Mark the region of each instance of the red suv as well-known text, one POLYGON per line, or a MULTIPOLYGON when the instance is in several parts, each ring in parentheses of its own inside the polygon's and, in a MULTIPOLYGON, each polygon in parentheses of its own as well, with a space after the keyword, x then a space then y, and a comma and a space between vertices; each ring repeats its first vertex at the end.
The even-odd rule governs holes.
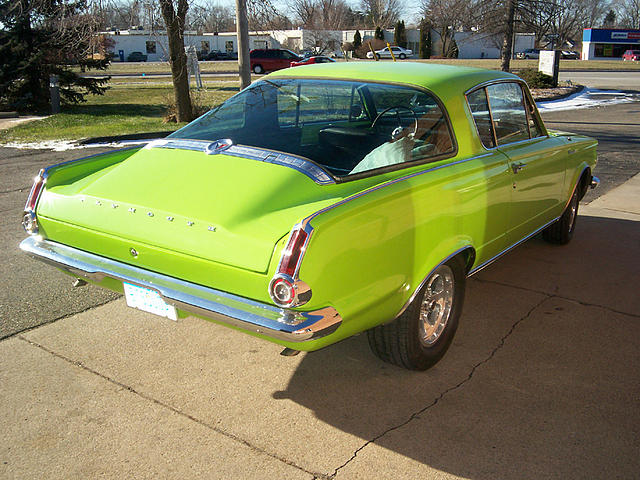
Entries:
POLYGON ((282 49, 255 49, 250 51, 250 62, 251 70, 257 74, 273 71, 289 67, 292 61, 293 62, 301 61, 301 57, 288 50, 282 49))
POLYGON ((622 57, 623 61, 640 61, 640 50, 626 50, 622 57))

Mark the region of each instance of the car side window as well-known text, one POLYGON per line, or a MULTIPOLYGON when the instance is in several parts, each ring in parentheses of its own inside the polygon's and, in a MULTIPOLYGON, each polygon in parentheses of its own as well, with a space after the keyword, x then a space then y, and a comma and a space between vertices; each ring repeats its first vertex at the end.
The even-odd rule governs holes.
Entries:
POLYGON ((537 114, 535 107, 531 102, 528 96, 525 94, 525 102, 527 110, 529 126, 530 134, 531 138, 535 138, 540 137, 545 135, 542 127, 540 118, 537 114))
POLYGON ((498 146, 529 139, 529 127, 527 113, 525 110, 522 91, 521 87, 516 82, 505 82, 487 86, 487 92, 498 146))
POLYGON ((495 147, 495 142, 493 132, 486 91, 483 87, 468 94, 467 99, 479 137, 485 147, 490 148, 495 147))

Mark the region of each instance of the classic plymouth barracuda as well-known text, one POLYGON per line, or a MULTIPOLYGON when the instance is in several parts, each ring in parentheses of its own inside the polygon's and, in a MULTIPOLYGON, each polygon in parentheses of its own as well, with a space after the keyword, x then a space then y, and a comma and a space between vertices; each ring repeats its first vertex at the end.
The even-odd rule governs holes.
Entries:
POLYGON ((90 282, 124 293, 129 305, 174 319, 193 314, 281 344, 285 354, 316 350, 366 330, 372 351, 384 360, 411 369, 425 369, 436 363, 449 347, 461 316, 466 278, 540 231, 552 243, 567 244, 574 232, 579 200, 599 181, 591 174, 596 161, 596 141, 585 136, 547 131, 525 84, 517 76, 497 71, 413 63, 391 64, 351 62, 302 66, 268 75, 177 132, 141 147, 119 150, 45 168, 36 178, 26 205, 23 224, 30 236, 21 243, 22 250, 73 275, 78 283, 90 282))

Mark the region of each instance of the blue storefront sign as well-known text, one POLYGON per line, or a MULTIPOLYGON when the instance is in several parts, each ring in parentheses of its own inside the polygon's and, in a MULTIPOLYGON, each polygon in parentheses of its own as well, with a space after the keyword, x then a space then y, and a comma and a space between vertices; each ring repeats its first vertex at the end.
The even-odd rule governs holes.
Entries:
POLYGON ((616 58, 621 59, 624 52, 630 49, 637 49, 640 42, 640 29, 599 29, 591 28, 583 30, 583 51, 582 58, 586 60, 589 59, 611 59, 616 58))
POLYGON ((640 30, 597 29, 584 29, 583 34, 583 42, 619 43, 629 44, 630 43, 640 43, 640 30))

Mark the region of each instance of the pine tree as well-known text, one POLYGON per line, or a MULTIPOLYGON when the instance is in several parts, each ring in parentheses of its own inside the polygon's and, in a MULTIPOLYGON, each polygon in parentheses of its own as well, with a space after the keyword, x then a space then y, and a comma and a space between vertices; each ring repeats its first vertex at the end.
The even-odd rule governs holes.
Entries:
POLYGON ((353 47, 354 51, 358 51, 362 44, 362 39, 359 30, 356 30, 353 41, 353 47))
POLYGON ((0 108, 22 111, 45 111, 50 103, 49 84, 50 75, 58 75, 61 99, 66 103, 83 102, 86 94, 104 94, 108 78, 98 79, 81 77, 70 68, 76 64, 83 70, 89 68, 105 70, 109 63, 109 57, 95 59, 92 54, 93 26, 92 18, 85 14, 86 0, 0 0, 0 46, 0 108))
POLYGON ((432 51, 431 26, 429 22, 425 19, 423 19, 420 24, 420 58, 427 59, 431 57, 432 51))
POLYGON ((407 41, 406 30, 405 26, 404 21, 398 21, 396 24, 394 34, 394 44, 404 48, 408 47, 407 46, 407 41))

